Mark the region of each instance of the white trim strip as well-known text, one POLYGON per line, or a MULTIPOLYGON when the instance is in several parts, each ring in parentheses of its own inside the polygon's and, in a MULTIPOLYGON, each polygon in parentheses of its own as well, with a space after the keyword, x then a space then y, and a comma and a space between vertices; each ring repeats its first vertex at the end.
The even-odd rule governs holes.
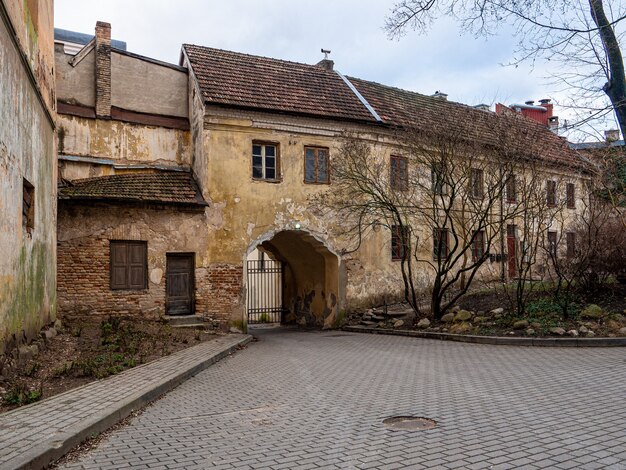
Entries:
POLYGON ((355 95, 367 109, 377 121, 382 122, 382 119, 374 109, 360 93, 352 83, 342 74, 338 70, 334 70, 336 74, 342 78, 342 79, 347 85, 355 95))

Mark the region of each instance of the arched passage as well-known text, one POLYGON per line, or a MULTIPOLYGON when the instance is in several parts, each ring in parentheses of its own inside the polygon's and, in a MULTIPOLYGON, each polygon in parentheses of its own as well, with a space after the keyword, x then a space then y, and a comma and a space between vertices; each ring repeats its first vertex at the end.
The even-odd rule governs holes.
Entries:
MULTIPOLYGON (((341 301, 339 266, 340 262, 339 257, 330 250, 325 242, 304 230, 284 230, 262 239, 252 246, 248 254, 257 248, 282 264, 281 294, 282 308, 281 323, 323 328, 328 328, 336 325, 341 301)), ((262 276, 263 272, 257 273, 247 272, 246 288, 251 290, 246 299, 263 297, 252 290, 260 288, 268 283, 252 277, 257 275, 262 276)), ((247 312, 251 306, 247 305, 247 312)))

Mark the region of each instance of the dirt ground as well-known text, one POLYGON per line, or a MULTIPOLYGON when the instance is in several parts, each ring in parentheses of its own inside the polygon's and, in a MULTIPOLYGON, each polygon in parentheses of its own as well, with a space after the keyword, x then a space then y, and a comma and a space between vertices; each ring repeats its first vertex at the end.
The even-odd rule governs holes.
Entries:
POLYGON ((0 413, 65 391, 117 373, 140 364, 146 363, 180 350, 217 337, 216 332, 184 328, 175 328, 161 321, 151 321, 114 317, 74 317, 63 319, 62 326, 55 337, 39 341, 40 352, 31 359, 0 376, 0 413))

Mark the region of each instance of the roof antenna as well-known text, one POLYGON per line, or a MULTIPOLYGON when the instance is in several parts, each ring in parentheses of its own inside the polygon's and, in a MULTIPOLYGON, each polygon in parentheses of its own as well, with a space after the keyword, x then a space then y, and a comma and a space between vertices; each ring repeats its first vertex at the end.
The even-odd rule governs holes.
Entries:
POLYGON ((328 54, 332 53, 331 52, 331 50, 329 50, 322 48, 321 51, 325 55, 324 60, 328 60, 328 54))

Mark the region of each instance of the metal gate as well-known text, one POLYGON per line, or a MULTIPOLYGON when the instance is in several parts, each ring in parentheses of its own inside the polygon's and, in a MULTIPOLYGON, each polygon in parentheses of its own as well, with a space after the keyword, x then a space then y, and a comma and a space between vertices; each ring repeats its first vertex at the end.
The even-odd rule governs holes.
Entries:
POLYGON ((258 260, 247 260, 247 304, 248 324, 276 323, 280 323, 283 310, 283 267, 281 262, 263 257, 258 260))

